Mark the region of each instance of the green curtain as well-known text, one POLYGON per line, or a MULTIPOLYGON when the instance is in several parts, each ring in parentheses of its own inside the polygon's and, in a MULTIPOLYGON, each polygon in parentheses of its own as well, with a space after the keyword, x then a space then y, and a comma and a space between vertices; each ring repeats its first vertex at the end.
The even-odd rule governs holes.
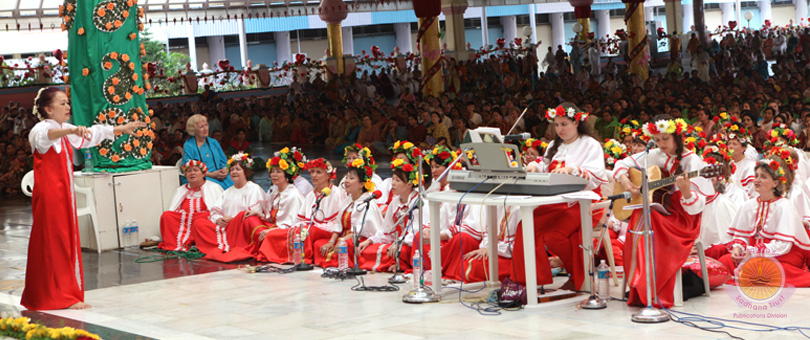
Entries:
MULTIPOLYGON (((69 38, 68 58, 70 71, 70 94, 74 124, 88 126, 95 124, 122 125, 132 121, 152 122, 146 105, 145 88, 149 87, 143 77, 139 33, 143 27, 140 17, 141 12, 136 0, 66 0, 61 10, 69 38)), ((150 158, 154 134, 151 123, 145 128, 135 130, 136 136, 121 134, 113 141, 109 140, 92 149, 95 171, 124 172, 148 169, 152 167, 150 158)))

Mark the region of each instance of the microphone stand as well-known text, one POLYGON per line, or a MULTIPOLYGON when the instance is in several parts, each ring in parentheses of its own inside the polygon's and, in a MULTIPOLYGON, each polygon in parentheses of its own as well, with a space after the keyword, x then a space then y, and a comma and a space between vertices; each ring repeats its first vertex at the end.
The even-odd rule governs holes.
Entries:
POLYGON ((305 237, 301 239, 302 245, 302 249, 301 256, 303 257, 299 263, 293 267, 297 271, 309 271, 314 269, 314 266, 310 265, 305 262, 304 250, 303 244, 308 237, 310 229, 314 223, 315 216, 320 209, 319 207, 321 200, 319 199, 315 205, 315 209, 312 214, 305 233, 305 237))
MULTIPOLYGON (((410 303, 422 303, 439 302, 439 296, 428 287, 425 286, 422 277, 424 275, 425 263, 423 248, 424 241, 419 239, 419 246, 420 264, 421 268, 419 277, 414 276, 412 280, 419 280, 419 287, 410 291, 402 297, 403 302, 410 303)), ((424 191, 422 168, 423 157, 420 153, 417 166, 419 179, 419 199, 418 203, 419 209, 419 223, 420 229, 419 238, 423 237, 424 230, 422 226, 423 217, 424 191)), ((440 247, 440 244, 434 244, 433 247, 440 247)), ((457 161, 463 157, 461 155, 457 160, 457 161)), ((438 228, 440 226, 433 226, 434 228, 438 228)), ((449 166, 447 170, 451 169, 449 166)))
MULTIPOLYGON (((353 241, 354 255, 353 253, 354 266, 346 271, 347 274, 357 276, 364 275, 368 272, 358 267, 357 250, 359 239, 359 235, 363 231, 366 220, 367 213, 370 207, 370 204, 375 204, 373 199, 365 203, 366 205, 361 223, 360 231, 352 234, 353 241)), ((374 195, 372 192, 372 198, 374 195)))
POLYGON ((644 241, 644 247, 646 286, 647 307, 632 315, 631 320, 638 323, 660 323, 670 321, 670 315, 653 306, 653 298, 657 299, 657 293, 652 287, 655 283, 655 279, 652 275, 654 270, 655 265, 652 258, 651 244, 653 241, 650 216, 649 180, 647 171, 649 152, 649 146, 645 157, 644 166, 641 170, 642 174, 642 185, 643 207, 642 214, 644 230, 640 232, 644 241))
MULTIPOLYGON (((594 275, 593 271, 593 267, 595 263, 594 259, 595 253, 600 250, 602 241, 607 228, 606 224, 603 224, 598 243, 596 249, 594 249, 589 245, 587 248, 590 254, 590 262, 589 275, 591 282, 591 290, 589 298, 586 300, 582 306, 583 309, 603 309, 607 307, 607 303, 610 297, 600 297, 596 292, 596 284, 593 279, 594 275)), ((612 211, 615 200, 611 200, 608 211, 612 211)))
MULTIPOLYGON (((389 283, 394 284, 403 284, 407 282, 407 280, 400 266, 401 245, 407 233, 408 225, 412 225, 413 221, 411 217, 409 222, 403 230, 403 234, 401 238, 399 236, 397 231, 395 231, 395 242, 394 244, 396 248, 395 255, 395 271, 393 275, 388 280, 389 283)), ((418 205, 418 201, 409 209, 409 213, 405 216, 411 216, 413 213, 413 209, 418 205)), ((397 223, 398 225, 399 221, 398 219, 397 223)))

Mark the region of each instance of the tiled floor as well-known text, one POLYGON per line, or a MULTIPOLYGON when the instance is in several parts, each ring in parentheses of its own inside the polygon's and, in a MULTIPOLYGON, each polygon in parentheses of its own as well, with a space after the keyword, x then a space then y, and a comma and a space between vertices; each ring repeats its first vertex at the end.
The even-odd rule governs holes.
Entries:
MULTIPOLYGON (((238 265, 225 265, 209 261, 176 259, 148 263, 135 263, 135 259, 155 253, 132 249, 83 254, 87 288, 86 299, 94 308, 84 311, 27 312, 18 305, 23 286, 28 235, 31 223, 30 200, 23 198, 5 199, 0 205, 0 316, 12 316, 22 314, 53 327, 68 326, 82 328, 102 335, 104 339, 394 339, 511 339, 653 338, 662 339, 728 338, 725 334, 702 331, 672 322, 652 325, 631 323, 630 315, 638 309, 613 300, 605 310, 578 310, 575 305, 581 298, 547 303, 538 308, 504 312, 497 316, 483 316, 461 304, 456 290, 444 289, 441 303, 420 305, 404 304, 400 298, 411 286, 406 283, 399 292, 358 292, 350 290, 356 280, 338 281, 320 277, 321 270, 288 274, 250 273, 237 269, 238 265)), ((763 314, 768 312, 785 314, 785 317, 735 319, 781 326, 809 326, 810 322, 806 307, 810 301, 810 289, 798 289, 781 308, 763 312, 750 312, 740 307, 720 288, 713 291, 712 297, 698 297, 685 302, 680 311, 733 319, 736 313, 763 314)), ((802 337, 798 332, 782 331, 767 333, 725 329, 746 339, 785 339, 802 337)), ((390 275, 379 273, 367 276, 366 285, 382 285, 390 275)), ((463 294, 461 300, 468 304, 486 297, 483 293, 463 294)), ((267 187, 266 174, 256 174, 255 182, 267 187)), ((388 166, 381 164, 380 170, 384 171, 388 166)))

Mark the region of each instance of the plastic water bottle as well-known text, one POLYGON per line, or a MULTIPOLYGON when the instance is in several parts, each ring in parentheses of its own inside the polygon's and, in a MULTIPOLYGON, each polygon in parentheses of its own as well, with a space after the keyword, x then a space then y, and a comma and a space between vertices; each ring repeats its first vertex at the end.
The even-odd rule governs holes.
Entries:
POLYGON ((303 244, 301 240, 300 234, 301 233, 296 231, 295 233, 294 231, 293 248, 293 255, 292 253, 293 261, 294 265, 298 265, 302 260, 303 256, 302 252, 303 248, 303 244))
POLYGON ((128 247, 131 241, 130 239, 131 237, 131 228, 132 223, 130 220, 126 220, 125 224, 123 225, 122 240, 122 248, 127 247, 128 247))
POLYGON ((413 274, 412 272, 413 278, 412 280, 413 284, 413 289, 419 289, 421 285, 420 286, 421 270, 421 258, 419 254, 419 252, 415 252, 412 260, 413 270, 413 274))
POLYGON ((84 167, 82 171, 86 173, 93 172, 94 167, 94 163, 91 150, 89 148, 85 148, 84 150, 83 148, 84 163, 84 167))
POLYGON ((340 239, 337 245, 338 257, 338 264, 339 262, 338 269, 344 271, 348 269, 348 245, 344 239, 340 239))
POLYGON ((140 242, 139 235, 139 226, 136 220, 133 220, 131 225, 130 228, 130 234, 132 238, 132 242, 128 245, 136 247, 139 246, 140 242))
POLYGON ((596 268, 597 274, 597 292, 598 296, 604 299, 609 299, 610 297, 609 275, 610 271, 608 266, 606 265, 605 260, 601 260, 600 265, 596 268))

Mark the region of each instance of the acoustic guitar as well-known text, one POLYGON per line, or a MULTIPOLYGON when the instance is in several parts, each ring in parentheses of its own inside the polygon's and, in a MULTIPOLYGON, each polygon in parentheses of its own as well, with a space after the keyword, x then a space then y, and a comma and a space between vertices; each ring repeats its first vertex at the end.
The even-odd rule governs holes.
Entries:
MULTIPOLYGON (((647 172, 649 179, 649 194, 651 203, 659 203, 665 208, 669 206, 669 200, 672 190, 668 188, 676 182, 677 176, 673 176, 662 178, 665 174, 658 166, 649 166, 647 172)), ((619 199, 614 202, 612 211, 615 217, 619 220, 625 220, 629 219, 635 209, 631 210, 624 210, 626 206, 640 205, 644 204, 640 189, 638 194, 633 194, 630 200, 619 199)), ((700 170, 681 174, 688 179, 700 176, 707 178, 717 177, 722 175, 722 167, 719 165, 709 165, 700 170)), ((637 186, 641 186, 642 180, 642 172, 632 167, 628 172, 628 177, 633 184, 637 186)), ((614 193, 620 193, 625 191, 620 182, 616 182, 614 188, 614 193)))

